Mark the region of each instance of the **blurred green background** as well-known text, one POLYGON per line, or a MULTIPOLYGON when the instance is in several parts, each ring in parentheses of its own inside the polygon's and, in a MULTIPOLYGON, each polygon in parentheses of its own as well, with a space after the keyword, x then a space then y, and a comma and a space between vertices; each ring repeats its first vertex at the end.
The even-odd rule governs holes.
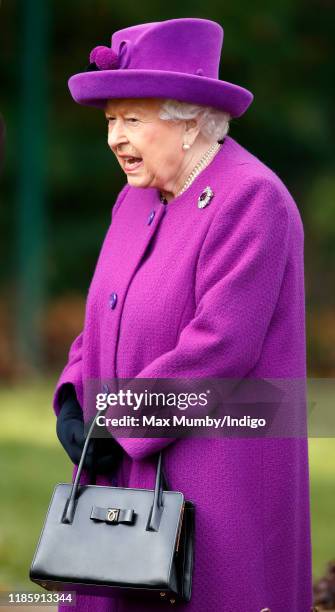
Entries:
MULTIPOLYGON (((13 0, 0 3, 1 51, 0 62, 2 81, 0 104, 1 181, 0 302, 1 458, 0 587, 29 583, 26 575, 54 484, 71 478, 71 467, 56 438, 51 402, 53 386, 66 358, 69 345, 82 326, 86 294, 99 250, 110 220, 111 209, 125 178, 108 148, 106 126, 102 111, 75 105, 66 87, 69 76, 86 68, 90 50, 98 44, 109 45, 111 32, 138 23, 181 17, 203 17, 220 22, 225 31, 220 77, 251 89, 256 98, 244 117, 232 121, 229 134, 278 173, 297 202, 305 228, 305 267, 308 356, 308 375, 333 378, 335 371, 335 289, 334 276, 335 242, 334 108, 332 76, 333 71, 335 7, 331 0, 278 0, 271 3, 227 0, 223 3, 173 0, 160 6, 150 1, 113 3, 109 0, 13 0)), ((314 574, 319 577, 327 561, 335 557, 334 514, 334 491, 335 445, 333 439, 311 439, 310 446, 314 574)))

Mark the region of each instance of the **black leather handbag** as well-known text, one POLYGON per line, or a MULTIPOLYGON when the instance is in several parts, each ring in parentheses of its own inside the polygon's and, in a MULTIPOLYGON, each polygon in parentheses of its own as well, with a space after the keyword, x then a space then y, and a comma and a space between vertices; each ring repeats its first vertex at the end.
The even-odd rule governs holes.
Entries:
POLYGON ((104 596, 149 597, 157 601, 174 603, 178 601, 189 602, 191 597, 194 545, 195 504, 184 499, 183 493, 163 489, 163 482, 162 453, 159 454, 154 490, 79 484, 86 452, 98 413, 88 431, 75 480, 72 484, 61 483, 55 487, 30 570, 30 579, 48 590, 61 591, 74 591, 81 594, 104 596))

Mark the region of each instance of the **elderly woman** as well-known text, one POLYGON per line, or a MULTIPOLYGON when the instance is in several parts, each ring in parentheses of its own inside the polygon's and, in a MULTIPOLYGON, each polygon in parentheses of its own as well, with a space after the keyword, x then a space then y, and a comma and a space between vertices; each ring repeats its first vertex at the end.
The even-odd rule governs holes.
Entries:
MULTIPOLYGON (((54 401, 59 439, 76 465, 83 445, 83 425, 93 415, 86 413, 85 388, 88 380, 130 379, 273 378, 305 378, 303 230, 297 207, 281 180, 264 164, 227 134, 230 118, 240 117, 252 102, 252 94, 241 87, 217 79, 223 33, 218 23, 200 19, 178 19, 135 26, 114 33, 110 47, 97 47, 91 52, 89 70, 71 77, 69 87, 76 102, 102 108, 108 125, 108 144, 128 179, 118 196, 88 294, 84 329, 70 348, 69 359, 58 382, 54 401)), ((182 491, 196 506, 195 554, 191 602, 174 604, 177 609, 193 612, 287 612, 308 612, 312 603, 307 441, 302 438, 245 439, 209 438, 118 438, 101 442, 95 456, 96 484, 153 489, 158 452, 162 450, 165 474, 172 490, 182 491)), ((136 602, 120 597, 93 597, 78 595, 75 611, 138 612, 161 609, 166 602, 136 602)), ((81 483, 89 483, 90 456, 81 483)))

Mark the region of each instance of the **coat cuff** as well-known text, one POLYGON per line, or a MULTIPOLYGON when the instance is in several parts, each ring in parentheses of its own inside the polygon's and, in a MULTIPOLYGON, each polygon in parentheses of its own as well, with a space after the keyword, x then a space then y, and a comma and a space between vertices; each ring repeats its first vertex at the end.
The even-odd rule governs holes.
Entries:
POLYGON ((57 383, 53 399, 53 408, 57 417, 61 409, 62 403, 62 387, 66 384, 72 384, 75 390, 76 396, 78 401, 83 409, 83 389, 81 373, 81 364, 75 364, 72 366, 67 366, 61 375, 57 383))
POLYGON ((118 443, 129 456, 134 460, 140 460, 148 457, 153 454, 157 453, 162 450, 169 445, 173 443, 178 439, 174 438, 124 438, 118 437, 114 439, 118 442, 118 443))

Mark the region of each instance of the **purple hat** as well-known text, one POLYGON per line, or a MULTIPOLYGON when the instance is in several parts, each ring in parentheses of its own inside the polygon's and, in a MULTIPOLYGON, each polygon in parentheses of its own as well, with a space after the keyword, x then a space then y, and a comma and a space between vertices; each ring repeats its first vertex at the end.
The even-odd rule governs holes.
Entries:
POLYGON ((220 57, 223 40, 223 28, 217 23, 206 19, 190 18, 182 18, 138 25, 120 30, 113 34, 111 47, 100 46, 93 49, 90 55, 90 65, 86 72, 76 74, 69 79, 69 89, 74 100, 80 104, 104 108, 109 98, 166 98, 213 107, 227 112, 233 117, 239 117, 246 111, 253 99, 252 93, 243 87, 218 79, 220 57))

